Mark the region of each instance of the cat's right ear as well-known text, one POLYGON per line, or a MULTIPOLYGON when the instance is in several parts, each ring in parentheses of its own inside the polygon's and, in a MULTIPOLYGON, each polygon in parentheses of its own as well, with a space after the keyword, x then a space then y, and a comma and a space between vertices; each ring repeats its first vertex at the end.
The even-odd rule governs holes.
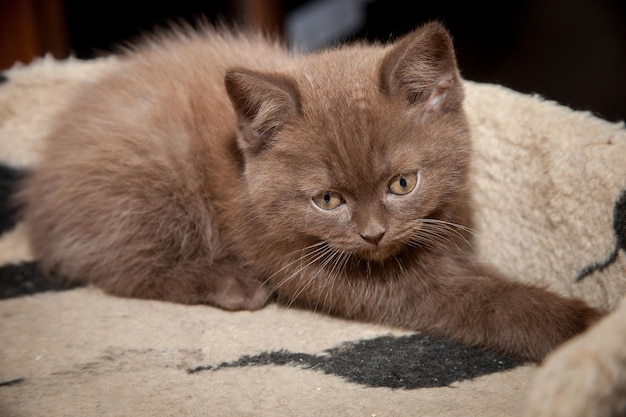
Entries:
POLYGON ((456 61, 452 40, 447 30, 439 23, 435 21, 421 27, 397 41, 385 55, 380 68, 380 78, 381 90, 389 96, 400 97, 406 101, 409 106, 422 108, 427 112, 447 111, 459 108, 463 97, 461 81, 456 61))
POLYGON ((239 125, 244 137, 244 143, 239 144, 254 152, 263 149, 280 130, 288 120, 300 114, 300 96, 295 81, 286 75, 262 73, 243 69, 230 69, 225 76, 225 83, 226 89, 238 117, 239 125))

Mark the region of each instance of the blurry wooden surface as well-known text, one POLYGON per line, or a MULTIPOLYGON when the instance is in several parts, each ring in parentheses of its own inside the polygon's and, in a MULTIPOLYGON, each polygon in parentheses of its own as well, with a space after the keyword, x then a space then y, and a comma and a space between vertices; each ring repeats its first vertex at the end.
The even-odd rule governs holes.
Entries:
POLYGON ((0 70, 8 68, 18 61, 24 63, 28 63, 37 57, 50 53, 58 58, 63 58, 70 54, 64 15, 63 0, 0 0, 0 70))
POLYGON ((284 6, 282 0, 240 0, 236 6, 239 20, 244 24, 259 29, 266 33, 275 34, 282 36, 284 33, 284 6))
MULTIPOLYGON (((66 17, 65 5, 63 0, 0 0, 0 70, 6 69, 12 66, 17 62, 28 63, 34 59, 49 53, 59 59, 67 57, 71 50, 70 37, 66 17)), ((236 17, 241 23, 259 28, 266 32, 282 35, 283 19, 283 0, 233 0, 231 6, 236 13, 236 17)))

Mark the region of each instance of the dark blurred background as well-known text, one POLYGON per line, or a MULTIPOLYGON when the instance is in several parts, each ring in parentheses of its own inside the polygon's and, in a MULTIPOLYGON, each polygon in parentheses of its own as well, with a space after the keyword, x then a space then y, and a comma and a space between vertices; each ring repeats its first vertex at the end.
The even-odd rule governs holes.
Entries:
POLYGON ((626 117, 626 0, 549 0, 462 2, 414 2, 394 0, 259 0, 202 1, 184 0, 152 2, 148 5, 128 0, 89 1, 81 0, 0 0, 0 70, 8 68, 18 61, 26 63, 48 52, 59 59, 71 55, 86 59, 110 53, 117 44, 133 39, 143 32, 173 20, 193 21, 201 17, 211 22, 221 21, 258 27, 280 34, 289 44, 312 50, 339 42, 358 39, 388 41, 408 32, 427 20, 438 19, 446 25, 455 39, 459 64, 465 78, 481 82, 498 83, 525 93, 536 93, 579 110, 588 110, 609 121, 623 121, 626 117))

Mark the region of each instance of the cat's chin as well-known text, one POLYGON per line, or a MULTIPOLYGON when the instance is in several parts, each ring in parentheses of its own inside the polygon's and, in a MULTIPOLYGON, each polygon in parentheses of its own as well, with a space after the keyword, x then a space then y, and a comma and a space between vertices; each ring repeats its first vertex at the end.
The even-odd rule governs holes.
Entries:
POLYGON ((371 247, 362 249, 355 252, 354 255, 359 258, 365 261, 378 263, 382 264, 392 258, 399 252, 398 248, 386 246, 384 247, 376 246, 378 247, 371 247))

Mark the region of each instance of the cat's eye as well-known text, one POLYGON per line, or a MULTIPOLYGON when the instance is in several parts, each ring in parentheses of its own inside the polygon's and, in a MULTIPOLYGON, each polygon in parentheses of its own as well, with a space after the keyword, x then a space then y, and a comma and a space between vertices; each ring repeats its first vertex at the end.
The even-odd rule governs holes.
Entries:
POLYGON ((325 191, 313 197, 312 200, 316 206, 322 209, 326 210, 330 210, 334 209, 345 203, 342 197, 339 193, 330 191, 325 191))
POLYGON ((414 190, 417 184, 418 180, 418 173, 405 173, 407 174, 402 174, 395 177, 390 181, 388 186, 389 190, 392 194, 399 195, 405 195, 409 193, 414 190))

